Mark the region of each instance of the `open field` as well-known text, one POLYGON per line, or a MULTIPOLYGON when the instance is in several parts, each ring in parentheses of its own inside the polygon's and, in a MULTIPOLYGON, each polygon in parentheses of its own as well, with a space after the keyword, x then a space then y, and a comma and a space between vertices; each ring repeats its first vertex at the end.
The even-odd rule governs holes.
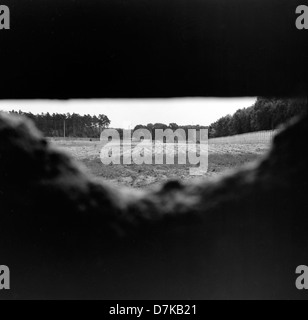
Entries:
MULTIPOLYGON (((183 182, 194 179, 205 179, 209 180, 221 175, 228 170, 238 168, 243 165, 256 160, 263 156, 269 149, 270 145, 268 143, 260 144, 209 144, 209 168, 207 173, 203 177, 190 176, 189 171, 190 165, 180 165, 176 164, 172 165, 163 164, 157 165, 138 165, 134 164, 128 165, 105 165, 101 162, 100 155, 102 144, 98 141, 61 140, 50 142, 54 145, 72 156, 83 164, 90 173, 97 177, 110 182, 118 186, 127 186, 135 188, 143 188, 156 186, 165 181, 172 179, 179 179, 183 182)), ((180 145, 180 153, 187 149, 180 145)), ((151 152, 146 148, 146 152, 151 152)))

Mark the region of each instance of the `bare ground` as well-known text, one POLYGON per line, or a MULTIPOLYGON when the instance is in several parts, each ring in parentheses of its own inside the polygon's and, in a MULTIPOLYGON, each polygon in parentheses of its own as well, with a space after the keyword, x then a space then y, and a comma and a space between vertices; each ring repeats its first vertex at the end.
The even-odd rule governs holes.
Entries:
POLYGON ((87 171, 96 177, 112 183, 117 186, 126 186, 136 188, 144 188, 153 187, 169 180, 178 179, 184 182, 199 179, 203 179, 210 180, 220 176, 230 170, 238 168, 243 165, 250 163, 260 158, 268 151, 270 146, 266 144, 209 144, 209 165, 208 172, 201 177, 193 176, 189 175, 189 170, 192 166, 188 164, 186 165, 180 165, 176 164, 172 165, 163 164, 157 165, 138 165, 134 164, 128 165, 114 165, 116 164, 104 165, 100 159, 100 153, 102 146, 99 141, 77 141, 79 140, 67 141, 52 141, 51 143, 72 156, 84 165, 87 171))

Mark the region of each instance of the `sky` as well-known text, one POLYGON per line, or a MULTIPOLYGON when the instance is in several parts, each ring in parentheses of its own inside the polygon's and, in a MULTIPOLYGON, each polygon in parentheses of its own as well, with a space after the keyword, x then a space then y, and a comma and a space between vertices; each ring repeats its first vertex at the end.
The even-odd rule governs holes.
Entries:
POLYGON ((13 110, 18 111, 37 113, 77 113, 81 115, 88 114, 92 115, 105 114, 111 121, 110 127, 117 128, 133 129, 137 124, 160 123, 176 123, 179 125, 202 125, 207 126, 224 116, 235 113, 239 109, 252 106, 255 102, 257 98, 181 98, 179 99, 168 99, 114 100, 95 99, 85 100, 70 100, 66 101, 54 100, 0 100, 0 110, 7 111, 13 110))

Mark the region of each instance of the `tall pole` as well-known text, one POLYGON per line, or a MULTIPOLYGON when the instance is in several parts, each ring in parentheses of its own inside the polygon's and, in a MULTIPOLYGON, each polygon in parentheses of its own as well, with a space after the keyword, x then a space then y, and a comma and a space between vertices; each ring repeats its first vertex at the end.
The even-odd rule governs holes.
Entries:
POLYGON ((66 123, 64 118, 64 138, 66 138, 66 123))

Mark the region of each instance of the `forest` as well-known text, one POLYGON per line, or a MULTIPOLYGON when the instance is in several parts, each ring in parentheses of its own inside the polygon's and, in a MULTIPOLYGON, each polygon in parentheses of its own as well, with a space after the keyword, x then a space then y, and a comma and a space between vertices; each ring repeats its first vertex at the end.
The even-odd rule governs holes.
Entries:
POLYGON ((286 99, 270 98, 258 97, 256 102, 253 106, 239 110, 233 115, 228 115, 221 118, 209 126, 209 137, 211 138, 229 136, 259 131, 272 130, 276 129, 282 124, 287 122, 294 117, 308 111, 307 110, 307 99, 300 98, 296 99, 286 99))
POLYGON ((111 122, 107 116, 102 114, 97 116, 73 114, 68 113, 66 114, 51 114, 47 113, 37 114, 27 113, 20 111, 17 112, 13 110, 9 112, 11 113, 25 116, 32 120, 40 131, 47 137, 65 137, 88 138, 99 138, 101 132, 103 128, 108 128, 111 122))

